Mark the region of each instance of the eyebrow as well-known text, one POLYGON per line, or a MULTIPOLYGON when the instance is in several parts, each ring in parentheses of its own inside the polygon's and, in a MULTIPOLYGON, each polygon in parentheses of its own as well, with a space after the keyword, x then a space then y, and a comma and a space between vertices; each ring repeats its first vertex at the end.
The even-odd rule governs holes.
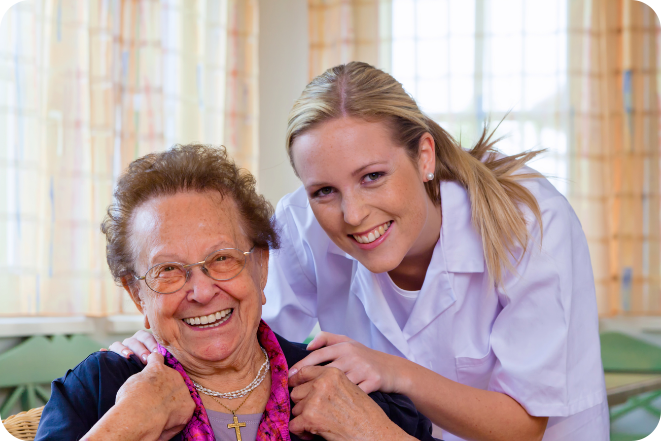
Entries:
POLYGON ((352 176, 354 176, 358 175, 364 170, 369 167, 373 165, 377 165, 384 164, 387 162, 385 161, 375 161, 364 165, 352 172, 352 176))
MULTIPOLYGON (((154 255, 154 257, 150 259, 149 265, 154 265, 162 263, 173 262, 183 263, 187 264, 192 262, 185 262, 181 259, 175 254, 165 253, 161 253, 154 255)), ((228 242, 223 241, 215 245, 212 250, 207 253, 204 257, 208 257, 209 253, 220 249, 231 248, 238 248, 238 245, 233 245, 228 242)))
MULTIPOLYGON (((388 162, 386 161, 375 161, 366 164, 355 170, 351 173, 351 176, 354 177, 360 174, 367 168, 374 165, 380 165, 385 164, 388 162)), ((322 181, 320 182, 316 182, 305 186, 306 189, 311 188, 320 187, 324 187, 328 185, 324 182, 322 181)))

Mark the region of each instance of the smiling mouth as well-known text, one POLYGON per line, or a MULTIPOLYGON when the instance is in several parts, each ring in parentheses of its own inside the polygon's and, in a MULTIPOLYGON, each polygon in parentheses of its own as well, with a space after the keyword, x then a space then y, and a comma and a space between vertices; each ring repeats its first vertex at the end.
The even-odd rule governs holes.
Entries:
POLYGON ((228 320, 231 316, 233 312, 233 308, 229 308, 217 312, 212 314, 195 317, 188 317, 181 320, 190 326, 197 328, 206 328, 215 327, 220 325, 228 320))
POLYGON ((348 235, 355 239, 359 243, 364 244, 368 244, 373 242, 383 235, 390 227, 393 221, 388 221, 381 225, 366 233, 360 234, 354 234, 348 235))

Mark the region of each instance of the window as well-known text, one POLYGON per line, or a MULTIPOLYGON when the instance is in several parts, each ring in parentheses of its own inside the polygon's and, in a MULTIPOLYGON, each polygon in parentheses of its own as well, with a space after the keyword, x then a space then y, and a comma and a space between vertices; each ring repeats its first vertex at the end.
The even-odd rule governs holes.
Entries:
POLYGON ((497 146, 506 155, 532 149, 547 148, 548 152, 531 163, 533 167, 547 176, 561 193, 566 194, 568 173, 567 156, 567 132, 569 126, 567 67, 567 0, 528 1, 517 0, 392 0, 392 74, 417 101, 421 109, 457 138, 466 149, 476 141, 485 120, 490 120, 492 129, 504 118, 495 135, 505 137, 497 146))

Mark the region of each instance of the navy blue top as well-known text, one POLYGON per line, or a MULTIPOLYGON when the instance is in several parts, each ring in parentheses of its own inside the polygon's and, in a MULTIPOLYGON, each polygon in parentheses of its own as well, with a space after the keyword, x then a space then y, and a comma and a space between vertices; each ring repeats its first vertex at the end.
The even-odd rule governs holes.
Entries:
MULTIPOLYGON (((114 405, 117 392, 129 377, 141 371, 145 367, 134 354, 129 360, 113 352, 95 352, 73 369, 68 371, 65 376, 52 382, 51 396, 43 411, 35 441, 69 441, 81 439, 106 412, 114 405)), ((425 441, 433 441, 431 421, 416 410, 412 402, 403 395, 374 392, 369 395, 383 410, 389 418, 410 435, 425 441)), ((276 335, 289 367, 303 359, 309 352, 305 350, 305 345, 290 342, 276 335)), ((301 440, 295 435, 290 433, 292 441, 301 440)), ((172 440, 181 440, 181 434, 177 434, 172 440)), ((295 403, 291 402, 292 409, 295 403)), ((324 438, 314 437, 318 440, 324 438)))

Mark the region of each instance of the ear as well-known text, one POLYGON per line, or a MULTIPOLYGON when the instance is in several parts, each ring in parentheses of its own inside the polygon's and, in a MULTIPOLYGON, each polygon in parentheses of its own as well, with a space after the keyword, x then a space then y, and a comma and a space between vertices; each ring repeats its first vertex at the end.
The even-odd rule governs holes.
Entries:
POLYGON ((134 279, 129 276, 125 276, 121 278, 123 287, 128 293, 137 308, 143 316, 144 320, 144 326, 146 329, 150 329, 150 326, 147 315, 144 310, 143 303, 139 295, 139 285, 138 281, 134 279))
POLYGON ((421 136, 419 143, 418 165, 420 174, 423 178, 429 173, 435 173, 435 161, 436 163, 435 144, 434 139, 431 134, 427 132, 421 136))
POLYGON ((130 276, 123 276, 121 280, 123 288, 126 290, 135 305, 141 314, 145 315, 142 301, 139 295, 139 285, 138 281, 130 276))
POLYGON ((268 268, 269 258, 270 254, 268 250, 264 250, 260 248, 258 258, 260 265, 260 286, 262 290, 262 305, 266 304, 266 298, 264 293, 264 289, 266 285, 268 277, 268 268))

